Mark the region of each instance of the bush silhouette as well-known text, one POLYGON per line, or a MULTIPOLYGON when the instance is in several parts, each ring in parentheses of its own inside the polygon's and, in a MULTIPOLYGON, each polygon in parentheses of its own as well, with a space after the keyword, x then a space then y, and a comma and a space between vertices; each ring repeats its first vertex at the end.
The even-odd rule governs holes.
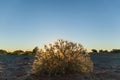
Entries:
POLYGON ((9 53, 5 50, 0 49, 0 54, 6 54, 9 53))
POLYGON ((109 52, 114 53, 120 53, 120 49, 113 49, 109 52))
POLYGON ((99 50, 99 53, 109 53, 109 51, 107 50, 101 50, 103 49, 99 50))
POLYGON ((40 76, 45 75, 52 76, 68 74, 79 73, 88 73, 92 71, 93 69, 93 64, 90 58, 88 53, 86 51, 81 44, 79 44, 67 41, 61 40, 56 41, 54 44, 45 45, 44 48, 39 51, 40 52, 36 54, 36 58, 33 64, 33 73, 40 76))
POLYGON ((20 50, 16 50, 10 54, 15 55, 19 55, 24 54, 24 51, 20 50))
POLYGON ((33 55, 33 52, 31 51, 25 51, 24 54, 21 55, 33 55))
POLYGON ((97 53, 97 50, 95 49, 90 50, 93 52, 91 53, 97 53))
POLYGON ((39 48, 37 47, 35 47, 32 52, 34 53, 32 54, 36 54, 38 52, 39 48))

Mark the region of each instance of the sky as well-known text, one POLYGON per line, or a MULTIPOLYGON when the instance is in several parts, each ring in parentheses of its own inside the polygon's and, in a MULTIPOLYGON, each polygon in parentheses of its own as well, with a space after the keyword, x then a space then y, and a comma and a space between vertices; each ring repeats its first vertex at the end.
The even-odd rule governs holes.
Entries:
POLYGON ((118 48, 119 50, 120 46, 120 0, 0 0, 0 49, 3 49, 11 51, 12 50, 22 49, 25 50, 32 50, 36 45, 40 48, 45 44, 47 44, 55 41, 58 39, 63 39, 82 44, 85 48, 89 50, 94 48, 95 49, 105 49, 109 50, 118 48))

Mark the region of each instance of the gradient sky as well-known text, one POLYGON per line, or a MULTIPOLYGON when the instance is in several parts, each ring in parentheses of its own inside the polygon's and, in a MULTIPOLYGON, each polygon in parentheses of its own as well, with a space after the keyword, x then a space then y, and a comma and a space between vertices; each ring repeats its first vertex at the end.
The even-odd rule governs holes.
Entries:
POLYGON ((0 47, 1 49, 12 50, 21 49, 26 50, 30 50, 34 48, 36 46, 40 47, 47 43, 57 41, 55 40, 63 38, 61 39, 69 40, 75 42, 80 43, 86 48, 89 50, 93 48, 98 49, 107 49, 109 50, 115 48, 120 48, 120 0, 0 0, 0 47))

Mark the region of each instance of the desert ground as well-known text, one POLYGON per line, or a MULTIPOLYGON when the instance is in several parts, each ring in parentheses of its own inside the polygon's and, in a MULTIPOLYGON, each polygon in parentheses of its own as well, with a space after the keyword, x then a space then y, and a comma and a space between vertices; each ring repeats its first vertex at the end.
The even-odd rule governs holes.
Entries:
POLYGON ((101 53, 103 54, 99 53, 97 54, 93 54, 92 53, 91 58, 94 64, 94 71, 96 79, 97 80, 120 80, 120 53, 101 53))
POLYGON ((32 64, 34 60, 34 56, 32 55, 0 55, 0 80, 24 80, 29 73, 30 73, 32 68, 32 64))
MULTIPOLYGON (((94 64, 94 69, 93 73, 85 75, 84 76, 80 74, 77 74, 73 75, 66 80, 120 80, 120 53, 98 53, 100 54, 95 53, 97 54, 92 54, 90 55, 92 60, 94 64)), ((29 78, 29 75, 31 71, 33 62, 35 57, 34 55, 0 55, 0 80, 50 80, 46 78, 47 79, 43 79, 37 78, 33 79, 29 78)), ((58 80, 63 80, 59 78, 60 79, 55 79, 58 80)))

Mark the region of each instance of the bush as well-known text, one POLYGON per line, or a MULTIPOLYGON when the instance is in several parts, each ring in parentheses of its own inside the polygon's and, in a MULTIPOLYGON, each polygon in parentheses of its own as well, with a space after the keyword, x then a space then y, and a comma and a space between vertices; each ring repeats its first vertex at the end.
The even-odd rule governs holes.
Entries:
POLYGON ((21 55, 33 55, 33 52, 31 51, 25 51, 24 54, 21 55))
POLYGON ((83 47, 82 45, 67 41, 61 40, 59 40, 53 44, 49 44, 47 47, 45 44, 44 48, 39 51, 40 52, 36 54, 36 58, 33 64, 33 73, 40 76, 45 75, 53 76, 60 75, 68 74, 79 73, 88 73, 92 71, 93 69, 93 64, 91 60, 89 55, 83 47))
POLYGON ((11 53, 13 55, 19 55, 24 54, 24 51, 20 50, 17 50, 11 53))
POLYGON ((38 52, 39 48, 37 47, 35 47, 32 52, 34 54, 36 54, 38 52))
POLYGON ((114 53, 120 53, 120 49, 113 49, 109 52, 114 53))
POLYGON ((90 50, 93 52, 91 53, 97 53, 97 50, 95 49, 90 50))
POLYGON ((5 50, 0 49, 0 54, 6 54, 9 53, 5 50))

